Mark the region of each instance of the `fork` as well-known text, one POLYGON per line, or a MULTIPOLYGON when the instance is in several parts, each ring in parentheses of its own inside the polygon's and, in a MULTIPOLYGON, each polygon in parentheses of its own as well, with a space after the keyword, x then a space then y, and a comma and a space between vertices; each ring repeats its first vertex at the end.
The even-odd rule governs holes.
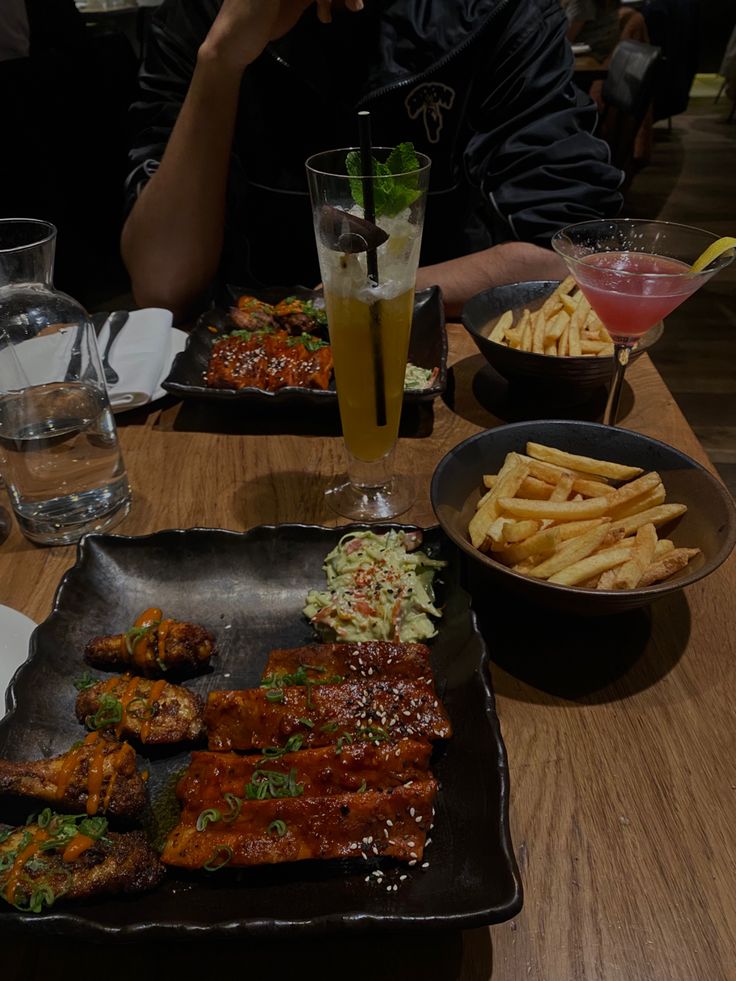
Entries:
POLYGON ((105 348, 102 354, 102 364, 106 382, 109 385, 115 385, 119 380, 119 374, 111 367, 109 360, 109 353, 113 343, 125 325, 129 317, 128 311, 116 311, 110 315, 107 322, 109 323, 109 332, 105 348))

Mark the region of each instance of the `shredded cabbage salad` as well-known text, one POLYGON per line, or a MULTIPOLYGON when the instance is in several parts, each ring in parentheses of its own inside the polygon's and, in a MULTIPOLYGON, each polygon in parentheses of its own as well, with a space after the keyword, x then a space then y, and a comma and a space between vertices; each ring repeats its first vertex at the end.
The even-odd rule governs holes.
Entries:
POLYGON ((327 556, 323 566, 327 579, 327 590, 311 590, 307 597, 304 613, 324 638, 340 641, 386 640, 396 642, 417 642, 436 636, 437 630, 430 617, 441 617, 441 612, 435 605, 433 582, 435 571, 447 565, 444 561, 434 560, 417 548, 421 543, 421 532, 392 531, 379 535, 370 531, 352 532, 342 537, 337 545, 327 556))

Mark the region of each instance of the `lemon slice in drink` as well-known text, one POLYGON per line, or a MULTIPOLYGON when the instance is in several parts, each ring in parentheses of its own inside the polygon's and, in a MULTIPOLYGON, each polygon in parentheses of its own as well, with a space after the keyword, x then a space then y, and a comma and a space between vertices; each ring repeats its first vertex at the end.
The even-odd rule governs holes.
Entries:
POLYGON ((691 266, 690 271, 694 273, 700 272, 707 268, 712 262, 728 251, 736 247, 736 238, 732 237, 722 237, 710 245, 698 258, 691 266))

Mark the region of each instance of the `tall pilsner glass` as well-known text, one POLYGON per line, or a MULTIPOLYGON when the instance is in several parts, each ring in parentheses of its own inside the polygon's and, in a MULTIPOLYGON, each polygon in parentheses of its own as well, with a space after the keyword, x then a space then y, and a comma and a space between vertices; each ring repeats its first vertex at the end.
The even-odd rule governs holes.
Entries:
MULTIPOLYGON (((364 174, 348 176, 346 165, 347 154, 356 153, 348 148, 317 154, 306 162, 342 427, 347 459, 347 472, 326 492, 329 505, 340 514, 358 520, 372 521, 390 518, 408 510, 415 496, 411 481, 394 474, 393 459, 401 412, 430 161, 418 153, 419 168, 390 177, 393 194, 385 195, 385 177, 364 174), (372 183, 376 214, 375 222, 366 221, 363 200, 367 181, 372 183), (388 196, 394 198, 390 204, 381 213, 388 196), (396 202, 405 204, 396 212, 396 202)), ((386 162, 391 148, 372 148, 374 159, 386 162)))

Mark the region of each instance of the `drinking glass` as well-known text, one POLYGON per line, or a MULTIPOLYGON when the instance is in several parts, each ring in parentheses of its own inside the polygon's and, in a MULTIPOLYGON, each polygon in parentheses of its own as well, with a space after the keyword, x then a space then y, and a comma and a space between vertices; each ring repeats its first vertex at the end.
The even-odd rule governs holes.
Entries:
MULTIPOLYGON (((349 177, 345 160, 360 151, 348 148, 319 153, 306 161, 307 170, 348 471, 327 490, 327 501, 337 513, 357 520, 374 521, 393 517, 408 509, 416 496, 412 481, 394 473, 393 458, 400 420, 430 162, 426 156, 417 153, 418 168, 386 177, 353 169, 349 177), (370 220, 370 199, 375 203, 375 221, 370 220)), ((372 156, 383 165, 391 155, 391 148, 374 147, 372 156)))
POLYGON ((726 253, 698 273, 691 272, 690 266, 718 237, 710 232, 689 226, 654 220, 621 219, 587 221, 569 226, 557 232, 552 239, 552 246, 565 261, 571 274, 612 337, 615 366, 603 423, 616 425, 625 371, 632 349, 642 335, 666 316, 733 259, 733 252, 726 253))
POLYGON ((109 402, 94 329, 83 308, 68 295, 54 290, 52 282, 56 229, 47 222, 25 219, 0 220, 0 468, 18 524, 25 536, 34 543, 59 545, 75 542, 86 532, 105 530, 123 518, 130 507, 130 490, 109 402))

